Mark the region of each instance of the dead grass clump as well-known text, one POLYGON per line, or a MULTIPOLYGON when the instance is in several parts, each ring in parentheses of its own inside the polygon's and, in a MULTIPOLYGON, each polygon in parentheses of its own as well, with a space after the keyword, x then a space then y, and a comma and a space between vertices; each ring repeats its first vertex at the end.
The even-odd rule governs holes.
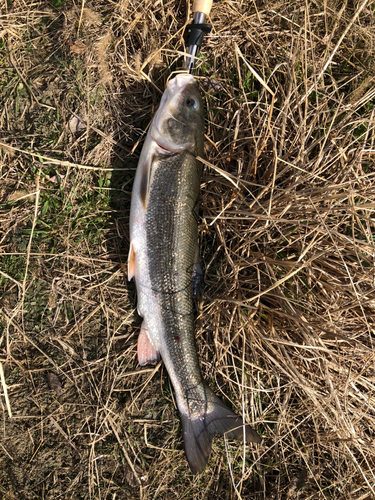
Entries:
POLYGON ((197 342, 204 375, 218 394, 251 421, 264 438, 260 446, 250 448, 216 439, 206 473, 192 477, 183 454, 180 423, 171 386, 162 364, 141 368, 137 364, 135 347, 140 323, 134 308, 134 285, 126 282, 130 190, 142 141, 170 73, 181 66, 182 29, 187 17, 184 5, 173 2, 80 2, 55 0, 4 4, 0 21, 3 70, 0 74, 0 359, 4 372, 1 388, 0 490, 5 498, 84 498, 279 499, 369 500, 374 497, 374 303, 374 119, 374 13, 370 2, 227 2, 215 3, 212 12, 213 31, 205 40, 196 71, 205 100, 207 144, 202 189, 201 253, 205 271, 205 297, 197 322, 197 342))

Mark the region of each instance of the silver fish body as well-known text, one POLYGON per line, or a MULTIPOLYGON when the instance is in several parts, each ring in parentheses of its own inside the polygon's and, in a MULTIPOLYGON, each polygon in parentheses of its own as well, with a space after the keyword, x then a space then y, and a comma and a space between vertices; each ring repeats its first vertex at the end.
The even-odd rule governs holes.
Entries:
POLYGON ((130 247, 128 263, 128 279, 135 277, 137 290, 138 312, 144 318, 138 342, 138 360, 143 365, 162 357, 173 385, 182 421, 185 453, 192 472, 202 471, 207 463, 211 448, 212 436, 217 433, 240 438, 244 436, 250 441, 260 442, 258 434, 248 425, 243 426, 242 419, 231 411, 211 390, 202 378, 195 346, 194 333, 193 282, 199 266, 197 228, 201 165, 195 158, 203 152, 204 123, 202 101, 194 78, 190 75, 179 75, 169 82, 147 136, 140 158, 133 187, 130 218, 130 247))

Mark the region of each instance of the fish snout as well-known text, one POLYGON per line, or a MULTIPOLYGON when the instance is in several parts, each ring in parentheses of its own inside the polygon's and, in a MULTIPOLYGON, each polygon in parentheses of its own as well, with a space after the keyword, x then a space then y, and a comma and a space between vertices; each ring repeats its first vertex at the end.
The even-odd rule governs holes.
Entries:
POLYGON ((178 74, 176 77, 169 81, 168 85, 168 89, 173 95, 175 94, 185 87, 186 85, 195 83, 195 80, 193 76, 189 74, 183 73, 182 74, 178 74))

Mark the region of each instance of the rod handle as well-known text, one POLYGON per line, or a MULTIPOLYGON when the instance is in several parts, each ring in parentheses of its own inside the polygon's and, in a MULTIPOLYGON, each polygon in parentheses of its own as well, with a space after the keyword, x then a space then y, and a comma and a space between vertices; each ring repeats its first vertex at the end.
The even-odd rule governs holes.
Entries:
POLYGON ((212 7, 213 1, 214 0, 194 0, 193 5, 192 11, 194 12, 198 12, 203 13, 207 16, 209 16, 212 7))

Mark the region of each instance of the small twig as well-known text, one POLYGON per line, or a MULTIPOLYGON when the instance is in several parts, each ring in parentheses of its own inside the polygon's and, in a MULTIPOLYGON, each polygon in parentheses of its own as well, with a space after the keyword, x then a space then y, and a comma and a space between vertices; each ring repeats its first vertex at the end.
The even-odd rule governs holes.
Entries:
POLYGON ((57 422, 51 415, 49 418, 51 422, 55 427, 62 435, 73 449, 78 453, 78 451, 75 445, 71 440, 70 438, 57 422))
POLYGON ((100 304, 92 311, 79 323, 75 324, 75 326, 70 330, 66 336, 64 336, 64 339, 66 339, 70 337, 75 333, 88 321, 101 309, 103 304, 100 304))
POLYGON ((120 446, 125 458, 129 465, 140 488, 142 488, 142 484, 134 467, 133 461, 130 458, 121 440, 118 432, 115 423, 110 415, 107 412, 107 418, 113 432, 120 446))
POLYGON ((25 296, 26 290, 27 278, 30 261, 30 255, 32 242, 35 228, 38 217, 38 212, 40 192, 40 181, 41 169, 40 169, 36 178, 36 190, 35 194, 36 196, 35 200, 34 215, 31 229, 30 236, 26 252, 26 260, 25 273, 23 283, 23 297, 25 296))
POLYGON ((23 288, 21 283, 20 283, 16 280, 4 272, 0 270, 0 274, 6 278, 7 279, 11 280, 13 282, 22 290, 22 288, 23 288))
POLYGON ((241 58, 244 62, 245 64, 253 75, 269 93, 273 96, 275 95, 273 91, 270 88, 265 81, 255 70, 248 62, 243 55, 239 48, 237 44, 235 42, 235 46, 236 52, 241 58))
POLYGON ((89 170, 96 171, 124 171, 129 172, 132 168, 125 168, 99 167, 83 165, 75 163, 70 162, 65 160, 59 160, 54 158, 48 157, 38 153, 34 153, 30 151, 23 150, 19 148, 0 142, 0 147, 4 147, 31 157, 35 158, 39 160, 46 160, 42 163, 48 163, 66 167, 72 167, 89 170))
POLYGON ((206 160, 205 159, 198 156, 197 159, 199 161, 205 165, 208 166, 217 172, 225 178, 230 182, 237 188, 235 189, 239 189, 239 185, 233 180, 232 175, 228 173, 216 166, 206 160))
POLYGON ((55 110, 56 108, 53 107, 42 103, 40 103, 38 99, 29 85, 26 80, 22 73, 19 69, 15 61, 14 62, 12 51, 13 49, 9 40, 8 41, 9 48, 8 51, 8 56, 11 64, 14 68, 20 78, 27 89, 30 95, 38 105, 46 108, 55 110))
POLYGON ((79 37, 79 34, 82 22, 84 8, 85 2, 85 0, 82 0, 81 8, 77 31, 77 37, 79 37))
POLYGON ((9 418, 12 418, 12 413, 11 409, 8 395, 6 381, 5 383, 5 378, 4 374, 3 367, 2 363, 0 363, 0 377, 1 381, 7 409, 9 418))

